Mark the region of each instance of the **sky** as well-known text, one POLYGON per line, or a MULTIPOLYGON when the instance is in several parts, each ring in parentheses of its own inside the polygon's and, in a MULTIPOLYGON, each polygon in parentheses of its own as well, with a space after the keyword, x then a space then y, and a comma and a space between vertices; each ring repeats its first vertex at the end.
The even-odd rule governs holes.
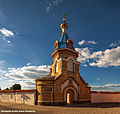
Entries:
POLYGON ((0 85, 1 89, 10 88, 13 84, 18 83, 22 85, 22 89, 35 89, 35 79, 40 77, 49 73, 50 66, 52 63, 52 59, 51 55, 54 51, 54 43, 57 39, 59 41, 61 36, 61 32, 60 25, 63 21, 63 13, 66 12, 66 20, 68 24, 68 35, 74 42, 75 50, 79 52, 79 56, 77 60, 81 63, 80 66, 80 73, 83 78, 92 88, 92 90, 103 91, 120 91, 120 28, 120 1, 118 0, 56 0, 0 0, 0 85))

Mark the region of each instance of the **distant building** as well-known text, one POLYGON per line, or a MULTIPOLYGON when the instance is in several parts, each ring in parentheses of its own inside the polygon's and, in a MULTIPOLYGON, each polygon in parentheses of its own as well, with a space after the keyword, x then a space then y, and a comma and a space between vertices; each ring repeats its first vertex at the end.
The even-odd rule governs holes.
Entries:
POLYGON ((61 25, 62 33, 61 38, 60 40, 55 42, 54 47, 55 45, 55 50, 52 54, 53 62, 51 66, 51 70, 49 74, 45 76, 43 76, 38 79, 36 79, 36 86, 37 92, 36 99, 37 104, 48 105, 58 105, 67 104, 78 103, 87 102, 91 102, 91 96, 90 87, 88 86, 88 82, 87 84, 80 75, 79 68, 80 63, 77 61, 78 53, 79 52, 75 51, 73 44, 73 40, 71 39, 69 39, 67 31, 68 27, 68 25, 64 15, 63 21, 64 21, 61 25))

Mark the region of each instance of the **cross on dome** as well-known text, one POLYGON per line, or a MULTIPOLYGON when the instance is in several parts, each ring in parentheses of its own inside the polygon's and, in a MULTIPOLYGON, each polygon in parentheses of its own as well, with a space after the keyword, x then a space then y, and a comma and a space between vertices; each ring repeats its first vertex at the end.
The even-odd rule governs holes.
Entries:
POLYGON ((55 42, 55 49, 68 48, 72 49, 73 51, 74 49, 73 44, 73 40, 71 39, 69 39, 67 31, 68 27, 68 23, 66 21, 66 16, 65 18, 66 14, 64 12, 63 20, 63 24, 62 22, 60 26, 62 30, 62 32, 60 40, 55 42))

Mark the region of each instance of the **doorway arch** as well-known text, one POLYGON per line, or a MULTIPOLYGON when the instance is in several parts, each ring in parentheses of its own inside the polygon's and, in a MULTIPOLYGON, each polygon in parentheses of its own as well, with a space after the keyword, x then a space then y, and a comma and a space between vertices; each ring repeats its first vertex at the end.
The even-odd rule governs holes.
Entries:
POLYGON ((66 103, 69 104, 73 104, 75 100, 75 95, 73 90, 72 89, 68 89, 66 92, 66 103))
POLYGON ((66 104, 71 104, 77 101, 77 92, 75 88, 73 87, 66 87, 68 88, 64 89, 64 100, 66 104))

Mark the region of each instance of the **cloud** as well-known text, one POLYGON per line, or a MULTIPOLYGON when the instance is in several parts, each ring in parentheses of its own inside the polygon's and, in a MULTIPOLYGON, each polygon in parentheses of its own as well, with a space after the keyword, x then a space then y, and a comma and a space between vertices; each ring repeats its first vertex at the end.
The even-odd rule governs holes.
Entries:
POLYGON ((91 44, 96 44, 96 42, 94 41, 89 41, 86 43, 91 44))
POLYGON ((87 67, 87 65, 85 64, 82 65, 85 67, 87 67))
POLYGON ((49 73, 50 67, 49 65, 42 65, 40 66, 27 66, 16 68, 8 68, 8 71, 4 74, 6 78, 7 78, 9 79, 9 83, 13 84, 14 83, 19 83, 21 84, 23 89, 35 88, 35 79, 40 78, 38 77, 43 76, 49 73))
POLYGON ((7 72, 3 70, 0 70, 0 76, 1 76, 7 72))
POLYGON ((2 65, 5 61, 4 60, 0 60, 0 65, 2 65))
POLYGON ((9 37, 13 37, 14 35, 15 34, 11 31, 4 28, 0 29, 0 34, 1 32, 0 37, 1 38, 9 45, 7 46, 12 46, 12 45, 11 41, 6 38, 9 37))
POLYGON ((94 41, 87 41, 83 40, 78 42, 79 45, 90 44, 96 44, 96 42, 94 41))
POLYGON ((83 45, 85 42, 85 40, 80 41, 78 43, 79 45, 83 45))
POLYGON ((31 64, 32 63, 27 63, 27 66, 30 66, 31 64))
POLYGON ((48 13, 51 8, 52 7, 57 5, 63 1, 61 0, 51 0, 53 1, 49 2, 48 7, 47 5, 46 10, 48 13))
POLYGON ((14 36, 14 33, 11 31, 4 28, 0 29, 0 31, 3 35, 7 37, 11 37, 14 36))
MULTIPOLYGON (((7 78, 4 76, 6 72, 7 71, 5 71, 0 68, 0 89, 2 85, 2 87, 5 87, 6 84, 8 84, 8 82, 4 82, 9 78, 7 78)), ((7 87, 7 86, 6 85, 6 87, 7 87)))
POLYGON ((120 46, 116 47, 118 48, 108 49, 107 48, 104 52, 103 51, 101 55, 96 58, 99 59, 94 62, 90 63, 91 66, 105 67, 112 66, 120 66, 120 46))
POLYGON ((18 68, 10 68, 8 69, 8 73, 7 73, 4 75, 12 78, 21 79, 25 78, 23 79, 29 79, 27 78, 31 79, 35 79, 40 77, 41 76, 45 75, 49 73, 50 66, 44 65, 40 65, 42 66, 26 66, 18 68))
POLYGON ((4 60, 0 60, 0 71, 3 67, 5 62, 4 60))
POLYGON ((97 81, 100 81, 102 79, 98 78, 97 77, 97 81))
POLYGON ((120 46, 118 46, 118 47, 110 49, 107 49, 104 51, 91 52, 91 51, 88 47, 84 48, 75 48, 75 50, 79 52, 79 54, 78 61, 82 63, 84 63, 89 62, 90 67, 91 66, 105 67, 114 66, 120 66, 120 46), (90 62, 88 61, 92 61, 90 62))
POLYGON ((103 52, 101 51, 96 51, 98 52, 94 52, 90 55, 90 59, 94 59, 99 58, 102 56, 103 52))
POLYGON ((97 91, 120 91, 120 84, 106 84, 102 86, 91 86, 92 88, 92 90, 97 91))
POLYGON ((120 40, 117 42, 112 43, 108 46, 113 47, 118 46, 120 44, 120 40))
POLYGON ((23 81, 20 81, 20 83, 22 86, 22 88, 27 89, 31 89, 35 88, 35 84, 36 86, 35 81, 36 80, 27 80, 23 81))
POLYGON ((86 48, 75 48, 75 50, 79 52, 79 54, 78 61, 82 63, 85 63, 89 61, 90 53, 90 51, 88 47, 86 48))
POLYGON ((8 43, 10 43, 12 42, 8 40, 8 43))

